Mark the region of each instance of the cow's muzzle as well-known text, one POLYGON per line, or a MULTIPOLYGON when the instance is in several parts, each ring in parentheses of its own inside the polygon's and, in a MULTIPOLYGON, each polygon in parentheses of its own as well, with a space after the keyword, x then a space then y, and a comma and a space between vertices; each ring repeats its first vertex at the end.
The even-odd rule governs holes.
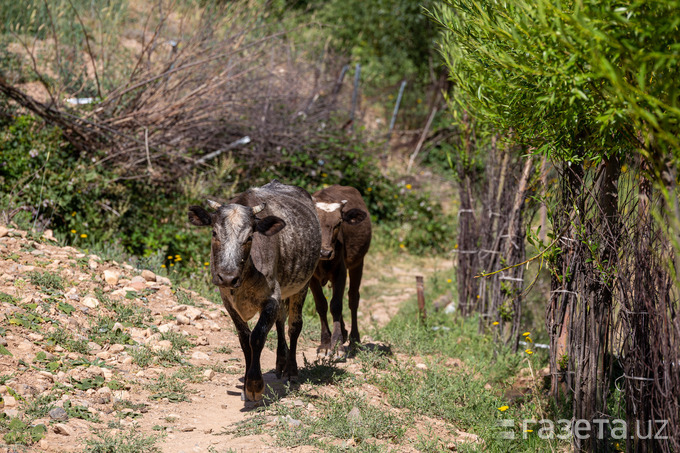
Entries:
POLYGON ((334 255, 334 250, 330 249, 331 250, 321 249, 320 254, 320 259, 323 260, 329 260, 333 259, 334 255))
POLYGON ((213 284, 223 287, 237 288, 241 286, 242 281, 238 275, 233 275, 220 273, 216 273, 213 277, 213 284))

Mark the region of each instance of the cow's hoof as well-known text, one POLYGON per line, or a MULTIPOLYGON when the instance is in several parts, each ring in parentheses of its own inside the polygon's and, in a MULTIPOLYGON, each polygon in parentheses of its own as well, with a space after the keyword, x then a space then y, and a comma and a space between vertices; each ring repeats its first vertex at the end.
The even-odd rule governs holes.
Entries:
POLYGON ((252 401, 257 402, 262 400, 263 396, 263 391, 256 392, 252 392, 248 390, 245 390, 245 399, 248 401, 252 401))
POLYGON ((317 348, 317 358, 319 359, 323 359, 330 356, 331 351, 330 344, 326 344, 328 345, 322 345, 317 348))
POLYGON ((244 388, 245 392, 245 396, 248 401, 259 401, 263 398, 264 388, 264 383, 262 379, 256 380, 248 380, 244 388))

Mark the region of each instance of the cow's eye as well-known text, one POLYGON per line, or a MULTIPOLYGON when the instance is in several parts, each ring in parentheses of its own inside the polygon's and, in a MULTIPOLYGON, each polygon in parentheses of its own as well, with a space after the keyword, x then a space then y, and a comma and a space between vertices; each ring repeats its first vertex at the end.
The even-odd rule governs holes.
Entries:
POLYGON ((213 230, 212 233, 212 237, 216 238, 217 236, 216 232, 213 230))

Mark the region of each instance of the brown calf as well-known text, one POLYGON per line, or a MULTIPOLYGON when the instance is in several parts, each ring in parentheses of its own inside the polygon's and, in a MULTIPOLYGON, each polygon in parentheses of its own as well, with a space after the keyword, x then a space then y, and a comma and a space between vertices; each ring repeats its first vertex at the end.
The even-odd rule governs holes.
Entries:
POLYGON ((342 304, 347 276, 349 271, 349 289, 348 296, 352 322, 350 340, 352 344, 360 341, 357 320, 357 313, 360 297, 359 291, 363 271, 364 257, 369 249, 371 238, 371 223, 368 210, 358 190, 352 187, 334 185, 313 194, 322 234, 321 258, 310 282, 310 286, 321 322, 321 343, 317 351, 328 353, 347 340, 347 332, 342 315, 342 304), (331 335, 327 319, 328 303, 321 288, 329 282, 332 284, 333 292, 330 304, 330 308, 333 321, 333 330, 331 335))

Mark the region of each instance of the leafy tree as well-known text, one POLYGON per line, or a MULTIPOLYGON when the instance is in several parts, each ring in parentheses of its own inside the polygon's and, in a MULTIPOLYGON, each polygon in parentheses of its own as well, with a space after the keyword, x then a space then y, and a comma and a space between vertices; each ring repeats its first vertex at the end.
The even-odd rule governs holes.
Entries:
MULTIPOLYGON (((607 412, 608 377, 612 369, 606 351, 614 311, 613 297, 621 224, 617 186, 623 161, 638 162, 660 184, 667 184, 669 163, 675 168, 679 154, 678 63, 680 44, 678 1, 561 1, 549 0, 501 2, 482 0, 445 0, 431 15, 443 28, 441 50, 455 86, 451 99, 478 121, 551 158, 560 171, 560 196, 553 220, 554 238, 566 236, 573 241, 552 255, 553 290, 580 294, 580 322, 589 329, 579 350, 582 356, 569 359, 575 373, 574 417, 592 420, 607 412)), ((576 446, 596 450, 607 448, 603 440, 592 439, 576 446)))

